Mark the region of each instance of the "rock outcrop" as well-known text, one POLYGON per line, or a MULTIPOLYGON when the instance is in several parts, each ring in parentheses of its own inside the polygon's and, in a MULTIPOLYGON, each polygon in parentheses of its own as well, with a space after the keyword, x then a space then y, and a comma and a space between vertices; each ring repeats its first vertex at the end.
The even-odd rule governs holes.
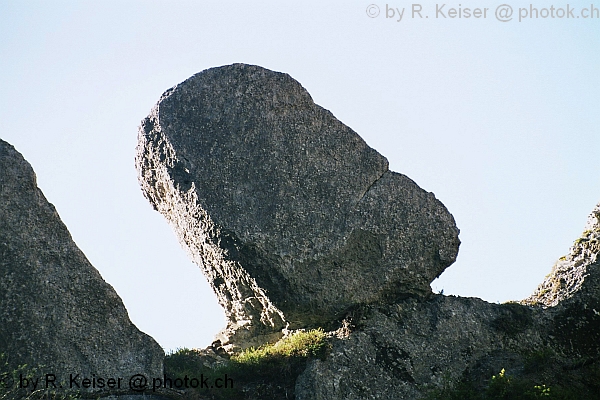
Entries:
POLYGON ((136 163, 142 191, 154 208, 164 215, 193 259, 204 271, 229 319, 229 332, 240 341, 279 331, 282 327, 296 328, 325 324, 340 318, 351 308, 361 304, 387 303, 399 298, 428 296, 431 292, 430 283, 455 260, 459 246, 458 233, 454 220, 443 204, 404 175, 389 171, 387 160, 366 144, 356 133, 336 119, 330 112, 315 104, 306 90, 290 76, 255 66, 237 64, 204 71, 166 91, 140 127, 136 163))
POLYGON ((508 305, 489 304, 480 299, 452 297, 434 295, 424 301, 409 299, 393 304, 375 307, 367 307, 348 317, 349 332, 344 336, 334 339, 330 355, 325 360, 313 359, 297 380, 295 395, 297 400, 368 399, 420 399, 430 391, 461 381, 465 378, 485 381, 505 367, 513 374, 515 364, 522 368, 525 357, 520 354, 533 352, 543 347, 543 337, 545 330, 533 310, 516 304, 508 305))
MULTIPOLYGON (((600 204, 593 209, 581 238, 575 241, 568 254, 556 263, 551 273, 531 296, 519 303, 491 304, 479 299, 434 295, 425 300, 409 299, 386 305, 366 307, 348 316, 346 325, 350 327, 346 336, 334 339, 331 355, 325 360, 313 360, 298 378, 295 393, 296 399, 420 399, 444 387, 456 388, 459 384, 481 392, 492 378, 504 369, 532 396, 535 386, 548 385, 554 398, 577 398, 600 399, 600 268, 598 256, 600 252, 600 204)), ((525 392, 515 397, 505 394, 503 398, 521 398, 525 392)))
POLYGON ((573 354, 600 354, 600 202, 595 207, 589 216, 582 235, 576 240, 566 256, 560 258, 555 264, 550 273, 531 296, 524 300, 522 304, 547 308, 548 313, 552 315, 551 335, 562 340, 562 345, 573 354))
MULTIPOLYGON (((224 340, 228 351, 277 338, 286 328, 322 327, 329 331, 330 352, 324 357, 311 359, 292 380, 264 382, 264 375, 240 390, 246 398, 264 398, 265 386, 280 394, 271 397, 319 400, 366 399, 479 398, 479 392, 492 393, 491 375, 499 375, 494 384, 504 397, 484 398, 524 398, 551 392, 559 398, 597 398, 600 391, 600 282, 598 253, 600 249, 600 205, 594 209, 584 233, 531 298, 518 302, 491 304, 479 299, 431 294, 429 283, 454 261, 459 247, 458 230, 451 215, 440 202, 405 176, 389 171, 386 160, 363 142, 358 135, 312 101, 308 93, 289 76, 253 66, 239 64, 203 71, 166 92, 140 127, 136 161, 141 188, 153 207, 166 217, 190 255, 206 274, 230 320, 224 340)), ((200 351, 198 364, 206 365, 211 359, 200 351)))
POLYGON ((48 202, 36 184, 35 174, 28 162, 9 144, 0 139, 0 353, 4 353, 12 369, 23 364, 38 368, 35 376, 44 380, 45 374, 56 375, 56 384, 65 383, 68 389, 70 376, 79 375, 79 385, 84 377, 117 378, 123 378, 121 391, 128 391, 128 378, 136 374, 143 374, 148 377, 161 376, 164 353, 159 345, 151 338, 137 329, 130 321, 123 303, 111 286, 107 284, 75 244, 52 204, 48 202))
MULTIPOLYGON (((595 306, 600 299, 600 269, 598 256, 600 252, 600 202, 589 215, 582 235, 576 240, 566 256, 560 258, 553 267, 551 272, 539 286, 533 294, 522 302, 526 304, 541 305, 547 307, 563 306, 567 303, 575 302, 595 306)), ((592 307, 600 311, 600 306, 592 307)))

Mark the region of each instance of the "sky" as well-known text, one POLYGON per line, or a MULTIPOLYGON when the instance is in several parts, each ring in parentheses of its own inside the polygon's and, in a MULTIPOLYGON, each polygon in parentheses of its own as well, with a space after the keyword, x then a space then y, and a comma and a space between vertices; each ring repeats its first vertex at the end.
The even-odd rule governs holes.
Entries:
POLYGON ((308 90, 315 102, 331 112, 389 160, 391 170, 405 174, 444 203, 456 220, 462 242, 457 261, 432 284, 433 291, 499 302, 527 298, 581 233, 589 212, 600 199, 600 14, 599 0, 551 4, 548 0, 493 2, 480 0, 460 3, 359 1, 299 2, 265 1, 0 1, 0 138, 14 145, 33 166, 45 197, 54 204, 79 247, 122 298, 132 321, 167 350, 206 347, 225 324, 224 314, 199 268, 190 262, 164 218, 152 209, 140 191, 134 164, 138 126, 165 90, 207 68, 242 62, 290 74, 308 90))

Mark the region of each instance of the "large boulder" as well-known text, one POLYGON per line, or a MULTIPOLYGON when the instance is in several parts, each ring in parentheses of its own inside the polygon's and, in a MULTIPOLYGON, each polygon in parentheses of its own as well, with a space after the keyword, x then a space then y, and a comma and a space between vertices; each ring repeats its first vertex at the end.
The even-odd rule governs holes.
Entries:
POLYGON ((459 245, 458 232, 453 217, 432 193, 426 192, 407 177, 389 170, 387 160, 369 146, 351 129, 336 119, 330 112, 315 104, 306 90, 288 75, 249 65, 236 64, 203 71, 165 92, 140 127, 136 164, 143 193, 154 207, 172 224, 180 241, 205 273, 228 317, 230 330, 253 336, 275 332, 285 326, 292 328, 328 323, 356 305, 390 302, 400 298, 428 296, 431 292, 430 283, 455 261, 459 245))
MULTIPOLYGON (((365 399, 478 398, 483 390, 492 397, 500 391, 505 398, 566 393, 573 398, 597 398, 600 388, 600 285, 598 253, 600 249, 600 205, 595 208, 582 235, 532 297, 520 302, 491 304, 479 299, 431 294, 429 283, 455 260, 459 243, 453 218, 439 201, 403 175, 389 171, 386 159, 367 146, 358 135, 312 101, 308 93, 289 76, 254 66, 238 64, 203 71, 166 92, 140 127, 136 161, 141 188, 153 207, 166 217, 195 262, 201 266, 229 317, 229 349, 273 338, 278 330, 318 326, 328 328, 329 354, 309 360, 303 371, 296 371, 293 397, 300 399, 365 399)), ((262 375, 242 389, 249 399, 265 383, 262 375)))
MULTIPOLYGON (((77 389, 84 378, 122 379, 121 391, 128 391, 128 379, 135 374, 143 374, 148 377, 159 377, 162 373, 163 350, 152 338, 138 330, 131 322, 122 301, 111 286, 107 284, 75 244, 52 204, 48 202, 36 184, 35 174, 28 162, 9 144, 0 139, 0 350, 12 368, 25 364, 38 369, 35 376, 44 380, 45 374, 55 375, 57 384, 64 383, 63 389, 77 389), (70 382, 71 373, 75 378, 76 385, 70 382)), ((106 382, 104 387, 89 390, 107 392, 106 382)))

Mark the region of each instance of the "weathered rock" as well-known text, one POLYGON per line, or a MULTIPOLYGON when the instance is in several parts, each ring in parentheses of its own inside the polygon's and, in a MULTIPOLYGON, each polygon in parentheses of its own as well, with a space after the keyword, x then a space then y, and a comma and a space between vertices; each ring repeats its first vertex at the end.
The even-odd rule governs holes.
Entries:
POLYGON ((539 323, 534 310, 517 304, 505 305, 491 304, 477 298, 463 298, 434 295, 425 301, 407 299, 396 304, 364 308, 348 318, 350 332, 347 336, 335 340, 330 356, 324 360, 312 360, 297 381, 295 394, 297 400, 372 399, 420 399, 432 390, 461 380, 484 360, 491 366, 475 376, 489 378, 504 368, 511 369, 524 361, 520 353, 535 351, 543 347, 544 329, 539 323))
POLYGON ((24 364, 38 368, 37 377, 54 374, 59 382, 66 382, 64 388, 69 388, 69 374, 79 375, 79 384, 84 377, 123 378, 121 389, 128 389, 128 378, 140 372, 148 377, 161 376, 164 353, 159 345, 151 338, 137 329, 130 321, 123 303, 111 286, 107 284, 75 244, 52 204, 47 201, 37 186, 34 172, 29 164, 10 144, 0 140, 0 353, 5 353, 12 368, 24 364))
MULTIPOLYGON (((553 395, 566 387, 575 398, 596 398, 600 392, 600 285, 598 253, 600 249, 600 205, 591 213, 586 230, 533 296, 519 303, 491 304, 482 300, 430 294, 429 283, 455 259, 459 243, 454 221, 444 206, 406 177, 388 170, 386 160, 363 142, 358 135, 312 101, 307 92, 291 77, 257 67, 240 64, 207 70, 168 90, 141 125, 136 163, 143 192, 153 206, 167 218, 196 263, 202 267, 228 315, 231 343, 239 343, 289 327, 342 325, 331 338, 331 350, 326 357, 311 360, 296 379, 294 399, 420 399, 463 384, 479 392, 502 370, 524 390, 534 390, 536 385, 551 384, 553 395)), ((264 381, 249 378, 243 391, 250 399, 264 381)))
POLYGON ((587 222, 581 237, 577 239, 569 250, 569 254, 559 259, 553 267, 551 272, 539 286, 534 293, 522 302, 533 305, 542 305, 548 307, 553 307, 568 301, 578 301, 599 300, 600 290, 600 270, 598 266, 598 255, 600 251, 600 202, 588 217, 587 222))
POLYGON ((479 299, 450 297, 435 295, 424 301, 413 299, 400 301, 396 304, 365 308, 349 316, 347 324, 351 329, 346 336, 335 340, 330 356, 324 360, 313 360, 298 378, 295 391, 296 399, 419 399, 442 387, 453 387, 459 382, 480 390, 503 369, 530 391, 537 385, 549 385, 553 394, 564 389, 573 398, 597 399, 600 393, 600 295, 598 255, 600 248, 600 204, 591 213, 582 237, 576 240, 568 255, 558 261, 549 275, 532 296, 519 303, 491 304, 479 299))
POLYGON ((143 192, 154 208, 166 217, 195 262, 202 267, 230 321, 230 330, 252 336, 273 333, 288 324, 292 328, 332 322, 354 305, 393 301, 400 297, 430 295, 430 282, 455 260, 459 245, 458 232, 452 216, 438 200, 405 176, 389 171, 387 160, 370 147, 353 131, 339 121, 328 111, 315 104, 306 90, 288 75, 249 65, 236 64, 207 70, 166 91, 140 127, 136 163, 143 192))
POLYGON ((566 351, 573 355, 600 356, 600 258, 600 202, 589 216, 581 237, 576 240, 566 256, 560 258, 553 267, 551 272, 531 296, 523 300, 524 304, 547 307, 547 311, 552 315, 552 324, 551 335, 561 341, 566 351))
POLYGON ((524 389, 533 390, 535 385, 548 385, 553 393, 561 389, 579 395, 571 398, 596 399, 600 385, 600 371, 597 352, 582 352, 575 354, 565 347, 561 339, 552 335, 552 325, 547 310, 512 303, 499 305, 487 303, 479 299, 435 295, 424 301, 409 299, 394 304, 366 308, 348 320, 353 322, 348 335, 333 340, 333 347, 327 359, 313 359, 296 381, 295 396, 296 400, 407 399, 439 399, 431 394, 443 388, 457 388, 459 383, 479 392, 485 389, 492 377, 504 369, 514 382, 521 382, 521 392, 513 385, 516 396, 507 398, 524 398, 524 389))

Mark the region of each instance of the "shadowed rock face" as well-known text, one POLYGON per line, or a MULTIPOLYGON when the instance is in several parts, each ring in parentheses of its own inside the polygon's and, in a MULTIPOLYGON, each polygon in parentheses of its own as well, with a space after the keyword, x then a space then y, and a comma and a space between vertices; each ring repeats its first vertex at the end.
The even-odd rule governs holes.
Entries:
POLYGON ((306 90, 290 76, 255 66, 237 64, 203 71, 165 92, 140 128, 136 164, 142 189, 152 206, 166 217, 195 262, 202 267, 230 320, 230 331, 245 331, 249 337, 277 331, 289 323, 292 328, 330 322, 355 305, 430 294, 430 282, 455 260, 459 245, 458 232, 452 216, 440 202, 405 176, 388 170, 387 160, 366 144, 356 133, 336 119, 330 112, 315 104, 306 90))
POLYGON ((5 353, 13 367, 22 364, 43 367, 37 372, 57 375, 57 381, 69 381, 69 374, 91 377, 110 377, 127 379, 134 374, 141 373, 151 377, 161 376, 164 353, 154 340, 140 331, 131 323, 121 300, 111 286, 107 284, 75 244, 56 211, 37 187, 34 171, 24 158, 9 144, 0 139, 0 353, 5 353))
POLYGON ((518 352, 530 352, 543 347, 543 331, 534 311, 518 304, 508 305, 491 304, 479 299, 432 295, 428 300, 407 299, 394 304, 366 308, 348 318, 352 332, 345 337, 333 340, 332 351, 325 360, 313 359, 297 380, 295 394, 298 400, 363 399, 421 399, 431 388, 442 387, 450 382, 457 382, 473 373, 474 369, 484 369, 475 373, 475 379, 482 377, 486 380, 504 368, 513 373, 513 365, 523 365, 523 358, 518 352), (482 368, 477 364, 484 360, 490 364, 482 368))

